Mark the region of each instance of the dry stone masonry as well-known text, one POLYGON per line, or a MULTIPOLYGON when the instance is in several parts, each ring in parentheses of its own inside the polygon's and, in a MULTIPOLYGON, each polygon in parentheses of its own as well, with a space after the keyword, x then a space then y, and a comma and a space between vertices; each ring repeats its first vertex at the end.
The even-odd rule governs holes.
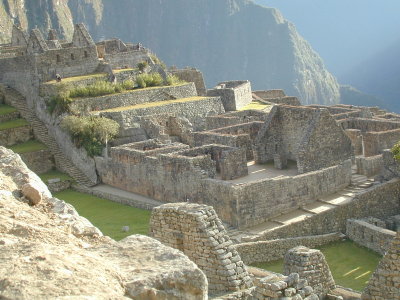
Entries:
POLYGON ((335 288, 335 283, 327 263, 324 256, 320 250, 312 249, 306 248, 308 247, 299 246, 288 251, 284 259, 284 274, 298 273, 300 277, 306 279, 308 283, 321 298, 327 295, 329 291, 335 288))
POLYGON ((240 290, 249 288, 253 285, 245 266, 227 234, 222 223, 212 207, 204 205, 183 203, 175 203, 173 204, 167 204, 154 208, 151 216, 150 227, 150 235, 162 242, 166 245, 180 250, 185 254, 203 270, 207 277, 209 285, 209 291, 215 293, 240 290))
POLYGON ((388 251, 379 264, 377 268, 371 277, 367 286, 363 292, 362 297, 363 300, 370 300, 391 299, 396 300, 400 299, 400 232, 398 232, 395 238, 392 242, 388 251))

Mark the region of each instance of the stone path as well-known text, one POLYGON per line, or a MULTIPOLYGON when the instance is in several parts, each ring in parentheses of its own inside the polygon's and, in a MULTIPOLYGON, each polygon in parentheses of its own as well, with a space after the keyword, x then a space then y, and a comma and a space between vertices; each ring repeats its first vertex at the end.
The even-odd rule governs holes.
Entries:
POLYGON ((116 202, 134 207, 143 209, 150 210, 155 207, 166 203, 161 202, 145 196, 123 190, 109 185, 104 184, 100 184, 94 187, 90 187, 74 186, 77 190, 82 192, 87 193, 116 202))
POLYGON ((28 108, 25 98, 19 93, 15 90, 11 88, 2 88, 3 93, 7 100, 9 102, 16 108, 17 108, 23 118, 27 120, 31 125, 33 129, 35 137, 41 142, 47 146, 54 157, 56 161, 58 166, 62 166, 63 171, 67 173, 76 180, 79 184, 87 186, 92 186, 97 183, 95 183, 88 179, 86 175, 77 168, 64 154, 59 147, 57 143, 53 137, 49 134, 46 125, 41 121, 37 117, 34 111, 28 108))
POLYGON ((316 201, 305 206, 284 214, 271 218, 266 222, 243 230, 239 230, 232 228, 228 228, 228 233, 232 240, 237 243, 243 242, 256 241, 263 235, 271 232, 288 224, 299 223, 305 219, 314 215, 321 213, 352 201, 355 196, 360 192, 373 185, 374 180, 363 175, 356 174, 354 168, 353 170, 351 184, 344 189, 336 193, 319 197, 316 201))

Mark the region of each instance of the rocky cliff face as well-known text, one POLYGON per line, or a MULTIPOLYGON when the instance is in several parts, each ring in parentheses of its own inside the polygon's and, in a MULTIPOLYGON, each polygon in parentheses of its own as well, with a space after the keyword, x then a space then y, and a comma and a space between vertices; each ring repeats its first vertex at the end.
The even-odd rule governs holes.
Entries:
POLYGON ((0 148, 0 299, 90 299, 185 299, 202 300, 207 298, 207 281, 203 272, 180 251, 164 246, 159 242, 146 236, 132 235, 119 242, 106 237, 87 220, 79 216, 73 207, 60 200, 53 198, 43 182, 25 166, 20 157, 4 147, 0 148))
POLYGON ((305 104, 312 103, 334 104, 339 102, 340 96, 338 82, 325 68, 321 59, 297 32, 294 26, 285 20, 277 10, 260 6, 248 0, 149 0, 145 1, 123 0, 116 1, 106 0, 71 0, 67 2, 55 0, 39 0, 40 5, 46 12, 35 15, 35 9, 27 7, 28 0, 3 0, 0 9, 8 21, 2 21, 5 27, 9 28, 12 14, 5 4, 10 3, 17 7, 22 7, 19 18, 24 26, 31 28, 38 24, 42 27, 54 26, 67 36, 71 34, 72 22, 85 22, 96 41, 101 38, 117 37, 130 42, 140 42, 154 51, 169 65, 196 67, 204 72, 207 84, 210 88, 219 81, 247 79, 252 82, 253 89, 270 89, 275 88, 284 89, 288 95, 298 96, 305 104))

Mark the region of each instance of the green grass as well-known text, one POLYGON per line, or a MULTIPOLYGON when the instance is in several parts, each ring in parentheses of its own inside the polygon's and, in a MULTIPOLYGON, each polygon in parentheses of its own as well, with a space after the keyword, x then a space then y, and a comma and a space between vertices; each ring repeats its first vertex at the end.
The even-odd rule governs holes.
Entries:
POLYGON ((247 105, 239 109, 240 111, 245 110, 263 110, 271 106, 271 105, 266 104, 258 101, 252 101, 247 105))
POLYGON ((36 140, 29 140, 29 141, 19 144, 14 145, 9 147, 11 150, 19 154, 37 151, 47 149, 47 147, 43 144, 40 142, 36 140))
POLYGON ((4 115, 15 112, 16 110, 17 112, 17 109, 11 106, 3 104, 0 104, 0 115, 4 115))
MULTIPOLYGON (((85 80, 88 79, 95 78, 99 79, 103 78, 105 79, 107 75, 106 73, 95 73, 93 74, 78 76, 63 78, 62 79, 61 83, 67 83, 85 80)), ((56 81, 57 80, 53 80, 45 83, 46 84, 61 84, 56 81)))
POLYGON ((55 193, 54 196, 71 204, 75 207, 79 214, 85 217, 89 220, 105 234, 116 240, 120 240, 132 234, 148 234, 150 215, 150 211, 135 208, 110 201, 105 199, 74 191, 69 189, 58 193, 55 193), (121 228, 124 226, 130 226, 130 232, 122 232, 121 228))
POLYGON ((47 183, 47 182, 49 179, 60 178, 61 181, 73 180, 70 176, 57 170, 50 170, 50 171, 39 175, 43 182, 47 183))
POLYGON ((12 120, 5 122, 0 123, 0 130, 5 130, 13 128, 23 127, 24 126, 29 125, 29 124, 26 120, 22 119, 14 119, 16 120, 12 120))
MULTIPOLYGON (((376 268, 379 262, 382 257, 378 254, 366 248, 359 246, 353 242, 346 240, 347 241, 337 242, 321 247, 320 249, 324 254, 330 267, 333 276, 335 280, 336 284, 349 288, 360 291, 365 287, 370 277, 376 268)), ((283 260, 276 261, 265 263, 255 263, 254 266, 275 272, 282 273, 283 271, 283 260)))

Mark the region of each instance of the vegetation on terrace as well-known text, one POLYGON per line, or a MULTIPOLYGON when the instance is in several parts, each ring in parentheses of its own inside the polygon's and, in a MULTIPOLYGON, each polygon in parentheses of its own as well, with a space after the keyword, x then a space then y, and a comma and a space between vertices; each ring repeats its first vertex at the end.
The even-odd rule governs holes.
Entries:
POLYGON ((17 109, 11 106, 3 104, 0 104, 0 115, 4 115, 12 113, 16 111, 17 111, 17 109))
POLYGON ((70 176, 55 169, 54 169, 45 173, 38 175, 44 183, 48 183, 46 182, 50 179, 52 179, 58 178, 62 181, 73 181, 73 180, 70 176))
POLYGON ((400 162, 400 140, 391 150, 392 154, 393 154, 396 161, 400 162))
POLYGON ((113 120, 107 118, 91 116, 84 116, 80 117, 76 116, 66 116, 61 123, 61 127, 69 132, 73 140, 77 147, 84 147, 90 157, 91 156, 100 155, 104 146, 106 146, 109 141, 118 134, 119 128, 119 124, 113 120))
POLYGON ((58 193, 55 193, 54 196, 67 202, 73 205, 81 216, 85 217, 89 220, 105 234, 116 240, 120 240, 132 234, 148 234, 150 217, 150 211, 140 209, 120 204, 105 199, 82 193, 68 189, 58 193), (126 232, 121 231, 123 226, 129 226, 130 230, 126 232))
POLYGON ((266 104, 259 101, 252 101, 247 105, 239 109, 239 111, 248 110, 263 110, 271 106, 271 105, 266 104))
POLYGON ((29 123, 24 119, 16 119, 12 120, 0 123, 0 130, 6 130, 8 129, 21 127, 29 125, 29 123))
POLYGON ((186 83, 174 75, 168 75, 165 81, 159 73, 144 73, 136 76, 135 80, 128 80, 118 83, 114 83, 104 80, 100 80, 88 85, 80 85, 73 87, 64 85, 60 85, 58 94, 52 97, 48 103, 48 110, 52 113, 60 114, 66 112, 71 114, 70 105, 74 99, 90 97, 96 97, 130 91, 136 89, 141 89, 149 87, 168 86, 174 86, 186 83))
POLYGON ((36 140, 29 140, 29 141, 22 143, 7 147, 16 153, 21 154, 23 153, 34 152, 46 149, 48 148, 42 143, 36 140))
MULTIPOLYGON (((347 241, 338 242, 327 245, 320 248, 326 258, 335 281, 338 285, 360 291, 366 286, 370 277, 378 265, 379 261, 382 257, 378 254, 366 248, 359 246, 353 242, 346 240, 347 241)), ((279 260, 277 261, 262 263, 256 263, 251 265, 274 272, 283 273, 283 260, 279 260)))

